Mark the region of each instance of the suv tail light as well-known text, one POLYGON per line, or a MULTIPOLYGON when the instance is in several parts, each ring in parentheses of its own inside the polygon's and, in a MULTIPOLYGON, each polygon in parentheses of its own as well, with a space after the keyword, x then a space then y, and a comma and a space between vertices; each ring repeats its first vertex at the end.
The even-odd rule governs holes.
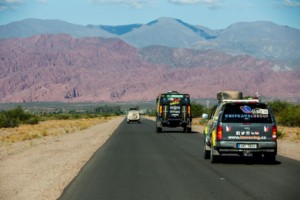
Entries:
POLYGON ((274 126, 272 126, 272 140, 277 140, 277 128, 274 124, 274 126))
POLYGON ((162 115, 162 106, 159 106, 159 114, 162 115))
POLYGON ((221 140, 222 138, 223 131, 221 130, 223 129, 222 125, 218 125, 217 128, 217 140, 221 140))
POLYGON ((191 106, 188 106, 188 115, 191 115, 191 106))

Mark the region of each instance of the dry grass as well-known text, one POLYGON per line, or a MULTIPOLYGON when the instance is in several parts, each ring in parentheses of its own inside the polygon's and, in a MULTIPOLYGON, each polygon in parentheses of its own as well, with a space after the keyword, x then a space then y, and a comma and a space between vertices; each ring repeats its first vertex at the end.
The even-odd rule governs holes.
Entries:
POLYGON ((279 133, 280 132, 282 134, 281 138, 287 140, 295 142, 300 142, 300 127, 290 127, 282 126, 278 126, 277 128, 279 133))
POLYGON ((41 122, 35 125, 22 125, 18 127, 14 128, 0 128, 0 143, 12 143, 39 138, 51 135, 56 135, 69 134, 78 131, 86 129, 94 125, 105 122, 111 120, 107 118, 101 118, 78 119, 66 120, 52 120, 41 122))
POLYGON ((208 120, 207 119, 203 119, 199 117, 200 118, 195 118, 191 119, 194 121, 192 121, 192 125, 196 125, 205 126, 208 120))

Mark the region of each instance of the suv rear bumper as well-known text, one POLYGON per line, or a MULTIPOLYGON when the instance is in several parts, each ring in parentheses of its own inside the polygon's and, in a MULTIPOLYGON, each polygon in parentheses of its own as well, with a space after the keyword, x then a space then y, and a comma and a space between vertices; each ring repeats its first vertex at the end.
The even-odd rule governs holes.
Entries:
POLYGON ((258 153, 273 153, 277 154, 277 142, 275 141, 263 141, 265 142, 257 141, 217 141, 215 148, 215 149, 219 151, 219 153, 237 153, 247 151, 247 152, 258 153), (244 149, 238 148, 238 144, 257 144, 257 148, 253 149, 244 149))

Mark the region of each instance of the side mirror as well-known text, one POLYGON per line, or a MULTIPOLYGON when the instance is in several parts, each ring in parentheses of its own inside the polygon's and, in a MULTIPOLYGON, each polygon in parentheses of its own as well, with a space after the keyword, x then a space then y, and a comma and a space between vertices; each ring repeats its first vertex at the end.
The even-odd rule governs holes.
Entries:
POLYGON ((204 113, 202 115, 203 120, 204 119, 208 119, 208 114, 204 113))

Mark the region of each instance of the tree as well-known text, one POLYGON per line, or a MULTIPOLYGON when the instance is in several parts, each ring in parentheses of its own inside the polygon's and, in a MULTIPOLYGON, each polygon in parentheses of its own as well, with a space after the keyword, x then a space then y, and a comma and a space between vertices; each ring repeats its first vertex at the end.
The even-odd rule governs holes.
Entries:
POLYGON ((284 110, 288 108, 289 107, 289 103, 287 102, 282 101, 278 100, 275 101, 271 102, 268 103, 268 104, 272 109, 272 110, 274 113, 276 115, 280 113, 284 110))
POLYGON ((204 112, 204 106, 202 104, 192 103, 191 102, 191 106, 192 116, 195 118, 202 116, 202 115, 204 112))
POLYGON ((285 125, 291 127, 296 126, 300 126, 300 106, 298 105, 290 105, 281 112, 280 111, 279 119, 279 123, 283 125, 285 125))

